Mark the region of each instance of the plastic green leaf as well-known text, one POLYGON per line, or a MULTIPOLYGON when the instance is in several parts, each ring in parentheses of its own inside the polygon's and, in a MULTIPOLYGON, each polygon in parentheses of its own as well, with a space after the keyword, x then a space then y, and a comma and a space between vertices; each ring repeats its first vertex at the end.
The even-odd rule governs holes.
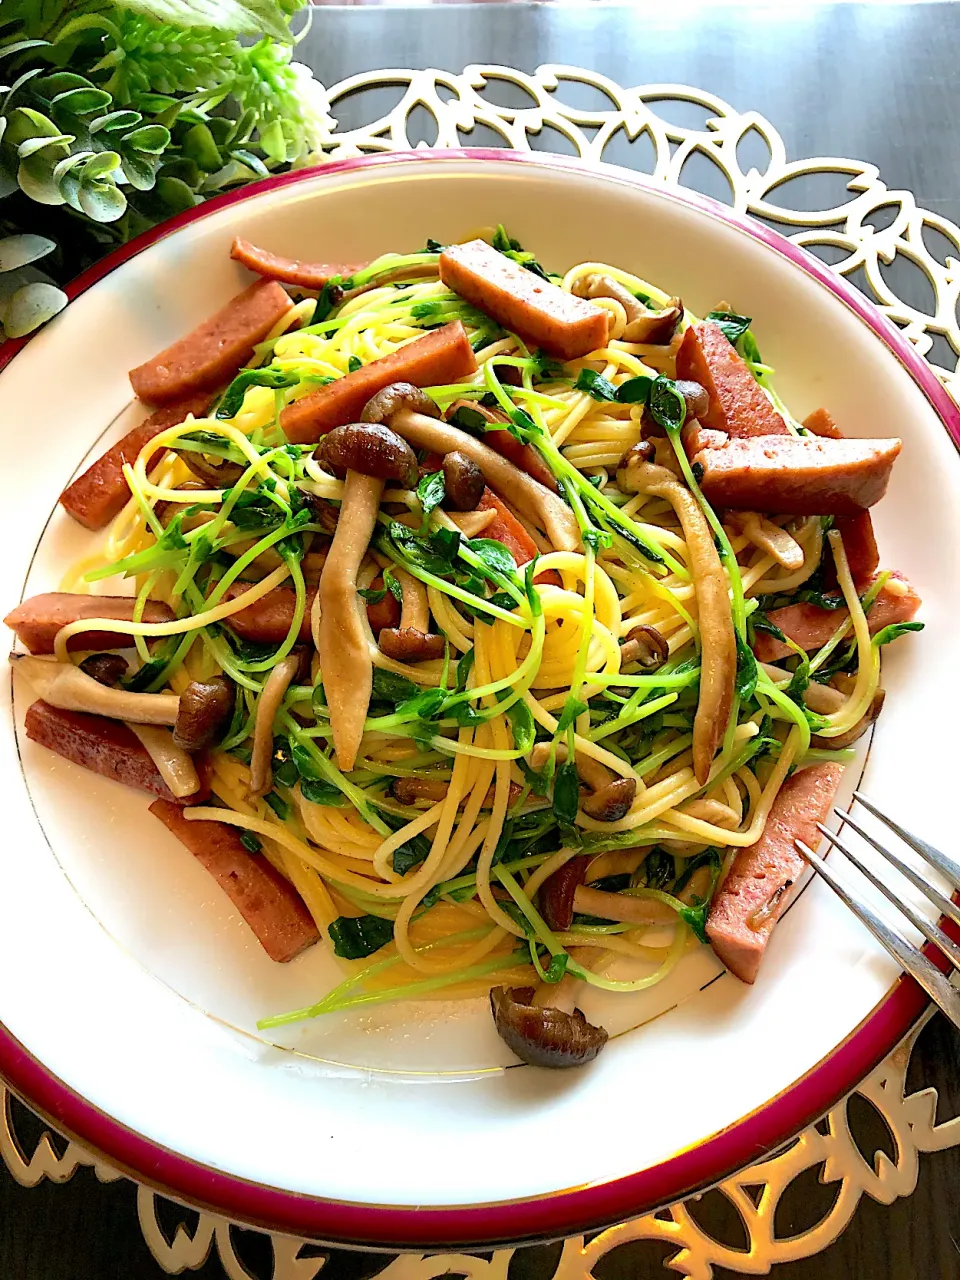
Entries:
POLYGON ((154 187, 156 180, 154 164, 136 154, 124 154, 122 165, 122 172, 128 184, 140 191, 149 191, 154 187))
POLYGON ((268 158, 277 163, 283 163, 286 159, 287 148, 282 126, 279 120, 275 120, 260 131, 259 140, 262 147, 268 158))
POLYGON ((117 7, 141 14, 161 23, 168 23, 177 27, 210 27, 223 33, 259 36, 265 35, 283 43, 292 43, 292 35, 285 19, 283 6, 275 0, 117 0, 117 7))
POLYGON ((6 237, 0 240, 0 273, 6 273, 19 269, 44 257, 56 248, 55 242, 39 235, 25 233, 6 237))
POLYGON ((195 207, 197 199, 189 186, 177 177, 165 176, 158 179, 156 186, 157 194, 167 207, 171 215, 195 207))
POLYGON ((81 210, 94 220, 100 222, 111 222, 122 216, 127 206, 126 198, 113 182, 105 181, 81 182, 78 197, 81 210))
POLYGON ((4 57, 11 57, 32 48, 45 46, 49 46, 50 42, 42 39, 25 39, 3 47, 0 51, 4 57))
POLYGON ((18 145, 18 155, 24 159, 50 147, 65 147, 75 141, 74 135, 68 134, 57 134, 57 135, 37 137, 28 139, 18 145))
POLYGON ((71 154, 58 162, 53 168, 51 177, 56 184, 60 185, 67 174, 76 167, 83 164, 96 153, 89 151, 79 151, 71 154))
POLYGON ((49 320, 66 306, 68 299, 66 294, 56 286, 43 282, 32 282, 18 288, 8 300, 3 315, 4 330, 7 338, 19 338, 31 332, 49 320))
POLYGON ((23 161, 19 167, 17 177, 18 185, 25 195, 40 204, 57 206, 65 203, 65 199, 52 175, 53 166, 51 162, 53 158, 41 153, 23 161))
POLYGON ((110 92, 91 86, 77 86, 57 95, 51 103, 51 110, 56 114, 65 111, 73 115, 87 115, 110 106, 113 100, 110 92))
POLYGON ((120 167, 120 157, 115 151, 105 151, 96 154, 84 164, 81 180, 85 185, 91 183, 105 175, 113 172, 120 167))
POLYGON ((46 76, 36 82, 36 86, 45 96, 52 98, 76 88, 94 88, 93 83, 84 76, 68 71, 59 71, 46 76))
POLYGON ((89 131, 94 134, 103 130, 113 131, 114 130, 130 128, 139 124, 143 117, 140 112, 126 109, 112 111, 89 122, 89 131))
POLYGON ((32 108, 22 107, 14 110, 10 116, 6 142, 15 147, 28 139, 44 136, 51 137, 59 135, 62 131, 46 116, 32 108))
POLYGON ((140 152, 156 155, 161 153, 170 143, 171 137, 169 130, 162 125, 152 124, 147 124, 126 134, 123 139, 123 147, 131 147, 140 152))
POLYGON ((204 124, 197 124, 188 131, 182 142, 183 154, 196 161, 200 168, 209 172, 217 170, 221 164, 221 156, 209 128, 204 124))

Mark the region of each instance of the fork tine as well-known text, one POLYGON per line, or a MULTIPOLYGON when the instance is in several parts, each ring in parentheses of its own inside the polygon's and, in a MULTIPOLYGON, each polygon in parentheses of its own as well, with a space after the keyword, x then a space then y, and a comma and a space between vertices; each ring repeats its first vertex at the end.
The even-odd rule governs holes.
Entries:
POLYGON ((851 892, 820 857, 803 842, 798 840, 794 843, 803 856, 830 886, 902 968, 909 973, 956 1027, 960 1028, 960 994, 926 956, 909 944, 865 903, 851 892))
POLYGON ((849 814, 835 807, 834 813, 860 836, 869 843, 871 847, 888 861, 901 874, 926 896, 937 907, 941 914, 960 926, 960 907, 927 882, 919 873, 882 845, 871 835, 849 814))
POLYGON ((841 852, 923 935, 929 942, 943 952, 956 969, 960 972, 960 947, 950 939, 933 923, 919 914, 911 905, 901 900, 892 888, 887 885, 848 848, 841 839, 822 824, 818 823, 818 828, 827 840, 841 852))
POLYGON ((905 829, 877 808, 863 793, 856 791, 853 797, 872 814, 898 835, 908 846, 938 869, 951 883, 955 889, 960 889, 960 863, 944 854, 936 848, 905 829))

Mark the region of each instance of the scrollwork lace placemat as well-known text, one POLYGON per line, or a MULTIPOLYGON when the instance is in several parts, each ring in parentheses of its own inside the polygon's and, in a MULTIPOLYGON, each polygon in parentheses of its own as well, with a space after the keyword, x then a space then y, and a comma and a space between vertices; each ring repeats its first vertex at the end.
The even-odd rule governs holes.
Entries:
MULTIPOLYGON (((695 88, 667 84, 624 87, 595 72, 549 64, 532 75, 499 66, 469 66, 461 73, 391 69, 353 76, 329 88, 318 107, 325 122, 324 152, 331 158, 411 148, 426 113, 432 146, 457 147, 474 141, 519 149, 563 150, 591 163, 618 163, 646 171, 658 182, 701 190, 777 228, 855 282, 898 325, 956 398, 960 399, 960 227, 918 205, 909 191, 887 189, 875 165, 832 156, 789 161, 778 131, 757 112, 737 112, 721 99, 695 88), (400 100, 384 114, 353 127, 339 127, 338 115, 363 120, 364 104, 386 87, 400 100)), ((883 1119, 895 1144, 895 1156, 862 1153, 851 1131, 849 1098, 774 1156, 724 1181, 718 1188, 742 1223, 747 1246, 734 1247, 710 1235, 684 1203, 562 1244, 551 1260, 551 1280, 592 1280, 597 1265, 613 1250, 630 1242, 655 1241, 668 1248, 663 1265, 692 1280, 711 1280, 717 1267, 745 1275, 765 1275, 773 1265, 812 1256, 834 1242, 848 1225, 863 1195, 885 1205, 914 1192, 921 1154, 960 1144, 960 1116, 937 1123, 937 1095, 931 1088, 908 1094, 905 1078, 919 1028, 855 1090, 883 1119), (777 1234, 776 1207, 802 1173, 820 1167, 820 1181, 838 1186, 832 1205, 812 1229, 788 1236, 777 1234)), ((190 1229, 182 1225, 170 1233, 161 1226, 162 1197, 145 1187, 137 1188, 139 1226, 156 1263, 170 1275, 200 1270, 215 1251, 229 1280, 313 1280, 321 1272, 337 1280, 337 1260, 303 1241, 278 1235, 263 1239, 265 1263, 254 1270, 239 1255, 235 1228, 227 1221, 202 1212, 190 1229)), ((67 1182, 80 1168, 91 1168, 103 1183, 124 1176, 73 1142, 61 1154, 47 1132, 28 1141, 17 1122, 15 1102, 0 1084, 0 1155, 11 1175, 24 1187, 67 1182)), ((404 1255, 385 1263, 377 1280, 430 1280, 450 1273, 473 1280, 506 1280, 516 1251, 507 1249, 488 1255, 404 1255)))

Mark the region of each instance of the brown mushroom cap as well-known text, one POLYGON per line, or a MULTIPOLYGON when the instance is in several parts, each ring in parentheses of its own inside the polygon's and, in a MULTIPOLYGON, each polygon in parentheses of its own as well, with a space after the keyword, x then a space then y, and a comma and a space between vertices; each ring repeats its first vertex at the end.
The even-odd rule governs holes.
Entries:
POLYGON ((512 988, 497 987, 490 990, 491 1007, 497 1032, 512 1051, 526 1063, 551 1068, 567 1068, 585 1065, 596 1057, 607 1042, 608 1034, 604 1029, 589 1023, 579 1009, 567 1013, 555 1008, 535 1006, 530 1003, 534 996, 533 988, 512 988))
POLYGON ((409 383, 399 382, 390 385, 377 392, 367 403, 361 414, 361 421, 365 423, 386 423, 397 409, 404 408, 434 418, 441 418, 441 412, 436 403, 419 388, 409 383))
POLYGON ((435 633, 426 633, 412 627, 383 628, 378 635, 378 645, 381 652, 399 662, 415 663, 443 657, 446 645, 445 636, 435 633))
POLYGON ((582 800, 582 811, 598 821, 607 822, 619 821, 628 813, 636 794, 637 784, 635 779, 619 777, 606 786, 596 791, 590 796, 582 800))
POLYGON ((709 394, 701 384, 695 381, 682 379, 675 382, 676 389, 683 397, 686 407, 686 419, 699 419, 708 413, 709 406, 709 394))
POLYGON ((180 703, 173 734, 175 744, 182 749, 192 753, 210 745, 234 711, 235 695, 232 682, 226 676, 220 675, 208 681, 193 681, 180 696, 180 703))
POLYGON ((416 456, 409 444, 389 428, 378 422, 363 422, 347 424, 333 429, 323 439, 316 452, 317 457, 339 475, 354 471, 381 480, 392 480, 407 488, 413 488, 417 484, 418 470, 416 456))
POLYGON ((566 862, 544 881, 538 892, 538 900, 541 914, 550 929, 561 932, 570 928, 574 913, 574 895, 577 887, 583 883, 592 857, 588 855, 578 855, 566 862))
POLYGON ((218 464, 211 462, 199 451, 184 449, 175 451, 183 462, 195 476, 213 488, 227 488, 233 486, 242 476, 244 469, 241 465, 227 460, 222 460, 218 464))
POLYGON ((659 311, 649 311, 627 325, 622 338, 629 342, 638 342, 655 345, 669 344, 684 314, 683 302, 677 297, 669 299, 665 307, 659 311))
POLYGON ((647 624, 640 624, 630 630, 621 646, 621 669, 630 663, 637 662, 646 670, 653 671, 659 669, 667 660, 669 656, 668 642, 657 628, 647 624))
POLYGON ((92 653, 80 663, 80 669, 99 683, 107 687, 117 688, 128 673, 128 665, 126 660, 118 654, 110 653, 92 653))
POLYGON ((444 507, 455 511, 464 512, 475 510, 483 497, 485 482, 482 472, 475 462, 459 450, 454 450, 445 455, 442 466, 445 489, 444 507))

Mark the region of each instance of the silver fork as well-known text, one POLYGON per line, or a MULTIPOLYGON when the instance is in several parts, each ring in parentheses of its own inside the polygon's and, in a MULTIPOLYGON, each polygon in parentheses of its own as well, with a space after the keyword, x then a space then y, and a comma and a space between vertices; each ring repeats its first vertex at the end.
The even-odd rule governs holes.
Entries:
MULTIPOLYGON (((832 867, 802 841, 796 840, 796 846, 803 856, 851 909, 905 971, 909 973, 954 1024, 960 1029, 960 993, 940 970, 915 946, 907 941, 836 875, 832 867)), ((911 923, 923 936, 945 956, 956 970, 960 971, 960 947, 939 928, 897 897, 895 890, 885 883, 855 855, 837 834, 818 822, 818 829, 911 923)), ((960 908, 864 829, 851 814, 835 808, 834 812, 843 824, 851 828, 925 896, 942 915, 960 927, 960 908)), ((960 864, 923 840, 909 832, 882 812, 860 792, 854 792, 854 798, 948 880, 954 889, 960 889, 960 864)))

